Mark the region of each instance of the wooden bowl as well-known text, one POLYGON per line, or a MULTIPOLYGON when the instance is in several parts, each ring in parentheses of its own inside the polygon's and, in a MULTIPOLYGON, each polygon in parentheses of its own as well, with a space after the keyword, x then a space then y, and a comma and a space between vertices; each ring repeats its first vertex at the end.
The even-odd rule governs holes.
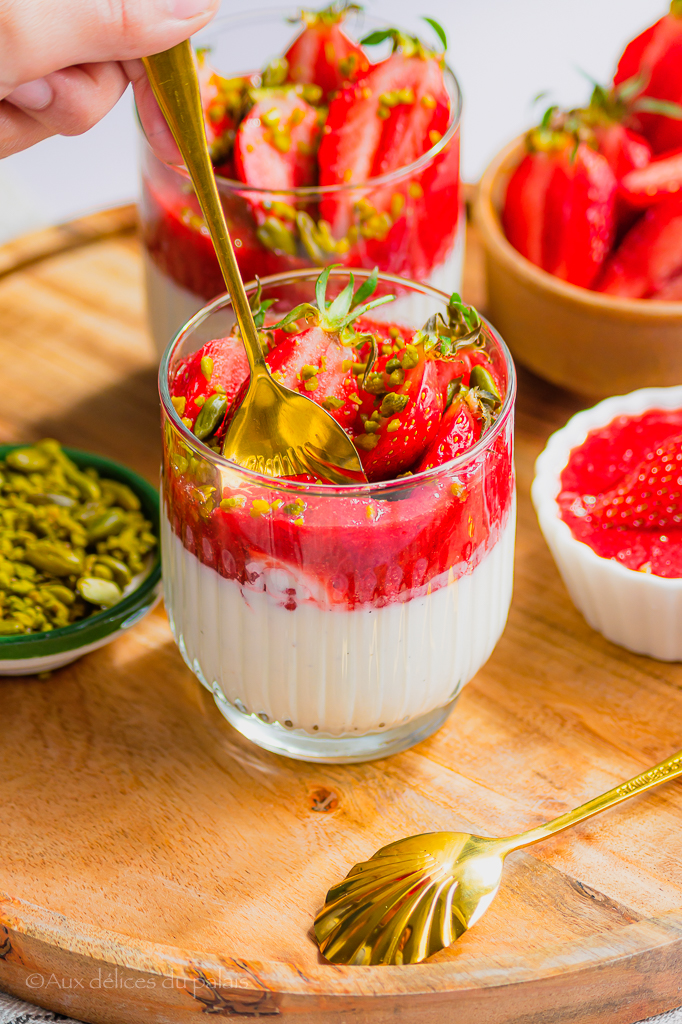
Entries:
POLYGON ((682 303, 631 299, 607 296, 567 283, 535 266, 512 247, 503 233, 499 216, 510 175, 525 152, 523 138, 517 139, 498 154, 484 173, 476 199, 476 218, 484 244, 488 294, 486 312, 519 361, 540 376, 553 383, 596 399, 646 387, 682 384, 682 303))

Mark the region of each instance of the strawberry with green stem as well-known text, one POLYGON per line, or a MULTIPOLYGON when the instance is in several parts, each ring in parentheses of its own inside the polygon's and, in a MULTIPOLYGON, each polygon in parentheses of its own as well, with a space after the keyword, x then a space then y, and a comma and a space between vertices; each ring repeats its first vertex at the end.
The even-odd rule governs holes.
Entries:
POLYGON ((351 272, 347 286, 331 301, 326 296, 331 267, 326 267, 316 282, 316 305, 305 303, 296 306, 279 322, 270 326, 269 330, 280 330, 305 322, 304 329, 289 334, 272 350, 267 360, 271 372, 281 383, 306 395, 322 406, 345 428, 350 429, 355 421, 360 403, 358 377, 354 371, 358 362, 358 349, 369 343, 372 353, 363 368, 365 376, 370 373, 376 354, 376 342, 372 334, 358 334, 352 325, 370 310, 393 300, 396 296, 386 295, 370 300, 377 287, 378 277, 377 268, 355 291, 355 281, 351 272))
POLYGON ((612 246, 616 228, 615 209, 617 182, 608 161, 583 140, 580 126, 551 107, 546 113, 539 127, 527 135, 527 154, 510 179, 503 214, 503 223, 508 239, 523 255, 553 275, 574 284, 591 287, 612 246))
POLYGON ((627 84, 632 94, 635 125, 650 142, 655 152, 659 153, 682 147, 682 0, 672 0, 669 12, 628 44, 620 58, 614 78, 614 88, 621 89, 627 84))
POLYGON ((468 387, 459 379, 453 379, 448 386, 444 415, 434 438, 415 467, 415 472, 421 472, 451 461, 472 447, 481 437, 492 423, 501 406, 502 399, 497 385, 491 373, 479 363, 472 368, 468 387))

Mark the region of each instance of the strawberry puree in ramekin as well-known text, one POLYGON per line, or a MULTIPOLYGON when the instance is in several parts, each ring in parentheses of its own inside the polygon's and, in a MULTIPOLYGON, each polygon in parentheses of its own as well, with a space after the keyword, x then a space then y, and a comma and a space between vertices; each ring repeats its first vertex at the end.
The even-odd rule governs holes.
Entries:
POLYGON ((595 486, 586 489, 588 496, 602 484, 610 486, 609 471, 614 472, 614 457, 637 464, 662 437, 680 433, 682 426, 682 387, 644 389, 608 399, 572 418, 564 428, 553 435, 537 462, 532 494, 540 525, 572 599, 592 627, 613 642, 638 653, 670 661, 682 659, 682 530, 620 530, 598 528, 590 524, 577 498, 576 487, 587 481, 587 470, 595 486), (606 459, 610 435, 617 439, 619 430, 627 429, 633 440, 620 455, 614 449, 606 459), (642 421, 641 451, 633 451, 637 431, 628 426, 636 419, 642 421), (585 443, 591 462, 587 469, 575 455, 585 443))

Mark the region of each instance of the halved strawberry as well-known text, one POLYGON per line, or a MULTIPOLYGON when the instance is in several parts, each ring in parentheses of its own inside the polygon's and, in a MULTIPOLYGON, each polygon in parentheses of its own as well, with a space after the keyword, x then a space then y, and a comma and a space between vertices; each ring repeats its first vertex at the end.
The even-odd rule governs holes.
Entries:
POLYGON ((320 129, 317 110, 294 92, 272 89, 272 95, 259 100, 241 122, 235 139, 235 168, 239 179, 254 187, 281 190, 315 184, 317 171, 316 156, 320 135, 320 129))
POLYGON ((620 193, 629 204, 638 208, 646 208, 682 190, 682 148, 673 152, 663 154, 653 159, 645 166, 631 171, 624 176, 620 184, 620 193))
POLYGON ((436 58, 407 57, 401 53, 395 53, 389 58, 402 83, 400 87, 380 94, 377 114, 383 121, 383 129, 371 170, 371 176, 383 175, 415 161, 440 140, 447 130, 450 113, 449 96, 444 82, 441 62, 436 58))
POLYGON ((453 460, 462 452, 473 446, 481 435, 481 422, 476 418, 472 409, 466 399, 467 389, 463 389, 455 398, 443 416, 435 436, 415 467, 415 472, 421 472, 453 460))
POLYGON ((438 384, 438 375, 435 361, 426 357, 422 346, 418 352, 415 347, 416 364, 406 370, 403 384, 383 394, 373 414, 364 422, 364 432, 355 437, 355 444, 359 449, 364 470, 370 481, 390 479, 409 469, 428 445, 437 432, 443 409, 443 399, 438 384))
POLYGON ((200 48, 197 52, 197 69, 208 144, 214 164, 226 164, 231 155, 238 125, 244 110, 247 89, 251 83, 249 78, 243 77, 228 79, 218 73, 209 63, 207 59, 208 51, 200 48))
MULTIPOLYGON (((211 340, 179 363, 171 384, 171 394, 173 405, 187 427, 192 430, 203 440, 216 432, 223 421, 228 410, 249 378, 249 364, 243 344, 238 333, 234 331, 228 337, 211 340)), ((269 307, 273 304, 273 300, 263 301, 260 284, 249 300, 256 327, 261 331, 269 307)), ((261 333, 261 341, 264 346, 269 338, 261 333)))
POLYGON ((311 324, 302 331, 289 334, 268 354, 267 361, 273 376, 286 386, 299 391, 327 410, 341 425, 350 430, 355 422, 361 402, 356 375, 353 370, 358 361, 357 347, 363 339, 352 326, 370 309, 393 300, 394 296, 388 294, 366 303, 377 287, 377 270, 355 291, 352 273, 346 287, 330 302, 325 298, 331 266, 322 272, 316 284, 316 306, 305 302, 291 310, 274 328, 280 330, 303 320, 311 324))
POLYGON ((348 11, 348 7, 341 7, 333 4, 321 11, 301 11, 301 19, 305 26, 286 52, 285 57, 288 67, 288 79, 293 82, 319 85, 326 100, 346 84, 351 83, 369 70, 369 62, 364 51, 343 32, 341 25, 348 11))
MULTIPOLYGON (((379 174, 387 173, 414 161, 436 143, 446 130, 449 118, 449 99, 442 75, 442 57, 425 48, 418 40, 391 31, 379 35, 394 37, 394 51, 390 57, 371 68, 369 74, 354 85, 343 90, 331 103, 320 146, 320 185, 362 183, 379 174)), ((330 223, 334 235, 339 238, 347 234, 353 220, 352 199, 342 194, 323 198, 320 207, 321 216, 330 223)), ((405 205, 405 195, 395 197, 395 189, 388 188, 381 192, 373 191, 370 214, 377 222, 375 228, 368 224, 370 230, 379 231, 381 216, 391 215, 383 231, 384 236, 405 205), (402 199, 399 210, 394 204, 402 199)))
POLYGON ((670 279, 658 290, 651 293, 650 298, 659 301, 682 301, 682 271, 670 279))
POLYGON ((508 184, 502 218, 504 230, 507 238, 514 248, 537 266, 543 267, 543 254, 545 219, 545 205, 548 187, 555 168, 555 159, 553 153, 534 150, 527 153, 513 173, 508 184))
POLYGON ((596 287, 599 292, 633 298, 647 298, 664 289, 667 283, 682 274, 682 195, 676 195, 652 206, 625 236, 621 243, 606 263, 596 287))
POLYGON ((621 123, 607 119, 593 126, 593 132, 600 153, 605 157, 618 181, 631 171, 646 167, 652 158, 653 152, 649 143, 643 136, 626 127, 621 123))
POLYGON ((195 430, 197 420, 208 400, 215 396, 214 404, 218 403, 220 414, 213 425, 213 430, 222 418, 249 375, 248 362, 241 338, 231 336, 210 341, 180 363, 173 379, 171 389, 172 400, 177 412, 189 429, 195 430))
POLYGON ((336 335, 319 326, 313 326, 295 334, 289 334, 267 357, 268 365, 275 378, 293 390, 297 390, 322 406, 345 428, 351 428, 357 416, 360 402, 357 380, 351 369, 357 358, 353 346, 342 344, 336 335))
POLYGON ((615 204, 617 185, 615 177, 606 159, 581 141, 574 150, 567 149, 562 152, 549 185, 545 204, 544 269, 565 281, 590 288, 611 248, 615 234, 615 204))
POLYGON ((647 455, 626 477, 618 487, 600 496, 588 515, 592 521, 607 528, 624 527, 633 529, 658 530, 682 526, 682 434, 678 434, 661 444, 647 455))

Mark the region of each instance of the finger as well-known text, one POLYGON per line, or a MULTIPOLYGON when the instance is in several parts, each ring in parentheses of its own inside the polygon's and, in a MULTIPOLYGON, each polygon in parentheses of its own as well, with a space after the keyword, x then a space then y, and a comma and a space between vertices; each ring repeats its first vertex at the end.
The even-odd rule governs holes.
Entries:
POLYGON ((0 159, 21 151, 49 137, 52 133, 27 113, 7 102, 0 102, 0 159))
POLYGON ((66 3, 57 3, 53 0, 0 0, 0 98, 4 98, 18 85, 41 79, 59 69, 76 65, 133 59, 169 48, 187 38, 209 21, 219 6, 220 0, 70 0, 66 3))
POLYGON ((44 127, 49 135, 78 135, 88 130, 110 111, 128 86, 128 79, 119 63, 111 62, 72 67, 57 71, 37 81, 21 86, 10 94, 6 102, 20 108, 36 122, 44 127))
POLYGON ((137 110, 145 136, 156 156, 164 162, 172 164, 183 164, 182 157, 155 98, 141 60, 124 62, 123 67, 133 85, 137 110))

